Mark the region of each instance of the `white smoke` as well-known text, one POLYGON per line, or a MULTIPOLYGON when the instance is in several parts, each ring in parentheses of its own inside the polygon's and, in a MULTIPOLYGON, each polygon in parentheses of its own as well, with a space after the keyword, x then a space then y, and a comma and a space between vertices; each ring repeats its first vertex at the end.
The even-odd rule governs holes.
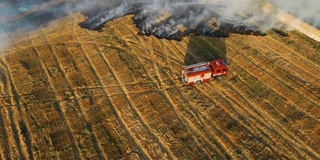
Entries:
MULTIPOLYGON (((203 11, 196 14, 192 11, 184 15, 184 20, 186 20, 190 23, 194 23, 193 27, 196 26, 199 19, 208 18, 212 12, 219 14, 220 19, 219 20, 220 22, 229 21, 233 21, 236 23, 245 24, 260 23, 262 28, 267 29, 273 28, 277 21, 270 15, 261 11, 261 6, 266 2, 270 2, 276 5, 281 9, 285 10, 312 25, 316 27, 320 27, 320 8, 317 4, 317 0, 292 1, 286 0, 279 1, 277 0, 210 0, 150 0, 148 1, 144 1, 143 9, 149 14, 154 14, 152 15, 157 16, 165 11, 173 13, 178 13, 182 6, 190 5, 194 5, 203 6, 203 11), (242 16, 248 16, 244 20, 242 16)), ((131 0, 124 0, 123 2, 135 3, 137 1, 131 0)), ((106 17, 110 19, 114 13, 113 11, 112 14, 106 17)), ((150 16, 150 23, 152 23, 152 16, 150 16)), ((172 25, 176 25, 176 22, 173 22, 172 25)), ((123 14, 126 13, 125 9, 123 14)))
POLYGON ((297 0, 270 0, 271 3, 275 5, 281 9, 286 11, 291 14, 300 19, 319 29, 320 29, 320 13, 319 0, 305 0, 301 1, 297 0))
MULTIPOLYGON (((84 13, 90 13, 86 11, 98 10, 95 15, 85 14, 90 18, 95 17, 99 18, 92 21, 100 25, 114 18, 130 13, 139 5, 143 11, 135 16, 145 16, 142 14, 148 14, 145 26, 158 32, 165 31, 172 31, 173 34, 186 27, 194 28, 204 21, 208 21, 208 24, 215 23, 231 22, 236 25, 244 25, 259 24, 261 28, 266 30, 272 28, 277 22, 272 16, 261 11, 261 4, 268 1, 274 4, 278 7, 292 14, 316 27, 320 28, 320 8, 317 4, 318 0, 291 1, 285 0, 202 0, 128 0, 60 0, 62 5, 50 5, 44 9, 49 16, 46 17, 56 18, 71 14, 69 13, 80 11, 84 13), (176 16, 153 29, 155 24, 165 20, 170 16, 176 16), (212 14, 216 14, 216 20, 210 18, 212 14), (186 6, 198 6, 194 9, 191 7, 187 8, 186 6)), ((35 15, 34 19, 23 15, 29 12, 38 5, 45 3, 54 2, 54 0, 0 0, 0 47, 3 48, 6 43, 12 43, 8 34, 18 29, 25 28, 29 30, 35 29, 41 27, 41 23, 48 23, 49 18, 41 18, 41 13, 34 9, 31 14, 35 15), (18 17, 22 18, 12 20, 6 18, 8 17, 18 17)))
POLYGON ((0 47, 0 52, 1 54, 1 50, 7 47, 9 44, 8 40, 10 39, 6 33, 3 29, 0 29, 0 42, 1 40, 0 47))

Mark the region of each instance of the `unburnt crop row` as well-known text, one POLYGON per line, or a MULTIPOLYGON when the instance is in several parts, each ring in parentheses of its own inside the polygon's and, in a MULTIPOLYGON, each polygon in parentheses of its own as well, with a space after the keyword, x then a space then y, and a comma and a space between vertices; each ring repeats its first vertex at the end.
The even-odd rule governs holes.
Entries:
MULTIPOLYGON (((284 45, 285 44, 280 43, 276 43, 272 45, 275 41, 271 36, 269 39, 265 40, 265 41, 257 39, 259 44, 255 47, 261 46, 269 51, 273 51, 270 56, 276 55, 275 56, 277 57, 274 62, 276 64, 284 64, 283 68, 286 69, 287 65, 289 69, 296 69, 293 71, 294 70, 290 71, 296 74, 300 74, 302 78, 309 79, 307 80, 311 82, 309 83, 315 83, 315 85, 320 85, 319 80, 319 75, 320 70, 319 67, 320 65, 309 60, 300 55, 304 53, 297 53, 297 51, 290 49, 292 48, 284 45), (277 59, 281 60, 277 63, 277 59), (262 41, 264 42, 266 43, 262 43, 262 41)), ((261 55, 266 55, 270 52, 265 53, 267 54, 263 54, 261 55)))
MULTIPOLYGON (((261 53, 256 56, 252 56, 252 54, 247 54, 249 53, 244 52, 244 54, 248 60, 252 62, 253 61, 259 65, 261 69, 263 68, 264 72, 268 72, 268 75, 275 77, 278 81, 283 83, 288 89, 289 90, 301 97, 303 99, 300 99, 300 103, 305 102, 305 103, 309 103, 309 105, 304 104, 306 105, 297 104, 301 108, 305 106, 315 108, 319 108, 318 100, 320 95, 316 95, 318 94, 312 92, 312 88, 308 87, 308 85, 311 86, 316 86, 319 84, 317 84, 319 80, 319 75, 315 74, 312 74, 300 73, 303 74, 303 78, 308 80, 308 82, 303 82, 306 80, 300 80, 302 79, 298 76, 302 76, 291 73, 296 71, 297 74, 300 69, 295 66, 296 65, 291 64, 289 68, 282 68, 281 69, 282 65, 276 63, 272 65, 270 63, 267 56, 266 55, 261 53), (284 83, 284 79, 285 81, 287 83, 284 83), (308 84, 303 84, 303 83, 307 83, 308 84), (272 66, 273 68, 270 67, 272 66)), ((272 56, 272 54, 266 53, 268 56, 272 56)), ((291 63, 290 61, 286 61, 286 63, 291 63)), ((316 113, 314 116, 317 117, 316 113)))
POLYGON ((11 110, 11 107, 16 107, 16 103, 14 101, 14 96, 12 96, 11 88, 8 77, 9 72, 6 72, 6 68, 1 63, 0 67, 1 75, 1 89, 0 93, 2 97, 1 96, 0 107, 1 105, 0 112, 0 134, 1 132, 0 141, 0 148, 1 146, 0 151, 1 158, 5 159, 9 159, 11 157, 17 157, 18 153, 13 151, 12 152, 12 147, 16 146, 12 135, 9 127, 7 126, 10 124, 10 120, 8 117, 8 110, 11 110))
MULTIPOLYGON (((259 141, 272 149, 273 154, 278 156, 289 157, 293 156, 304 157, 291 146, 289 147, 289 151, 295 150, 290 156, 286 154, 288 150, 288 145, 287 141, 283 142, 279 139, 283 139, 281 133, 283 132, 276 130, 282 127, 276 122, 278 121, 273 121, 273 117, 271 117, 265 113, 263 105, 266 105, 266 102, 261 101, 257 95, 255 102, 249 99, 253 98, 243 94, 242 90, 239 90, 239 88, 234 88, 227 83, 222 83, 227 89, 223 90, 221 95, 223 100, 224 100, 226 104, 231 104, 226 106, 230 113, 234 112, 240 115, 239 119, 244 119, 244 124, 246 127, 250 127, 254 134, 252 135, 261 135, 256 137, 259 141)), ((244 86, 247 87, 249 86, 244 86)))
MULTIPOLYGON (((276 91, 277 92, 272 91, 272 89, 270 88, 271 84, 264 87, 267 87, 261 91, 267 94, 264 94, 264 98, 267 99, 265 98, 270 99, 268 100, 271 104, 277 97, 282 97, 281 99, 285 98, 284 97, 284 95, 280 94, 276 91), (267 98, 268 97, 275 97, 273 98, 267 98), (275 96, 272 95, 275 94, 275 96), (269 87, 270 89, 268 89, 269 87), (268 91, 269 90, 271 91, 268 91)), ((289 105, 286 105, 283 107, 277 108, 279 107, 273 107, 275 110, 280 109, 280 110, 289 107, 290 108, 291 108, 289 113, 288 111, 290 110, 286 110, 281 113, 289 117, 291 116, 287 115, 291 113, 294 114, 292 111, 297 110, 297 112, 301 112, 301 110, 296 107, 294 102, 290 102, 294 104, 293 105, 287 104, 289 105), (285 106, 288 106, 286 107, 285 106)), ((313 121, 314 121, 316 125, 318 120, 311 117, 308 118, 311 118, 312 119, 309 119, 310 123, 313 121)), ((236 59, 239 59, 241 62, 241 64, 245 64, 243 62, 244 60, 241 61, 242 60, 238 58, 236 59)), ((250 82, 245 82, 247 83, 252 85, 254 83, 250 82)), ((254 88, 253 91, 256 92, 257 90, 257 88, 254 88)), ((260 87, 262 87, 264 86, 260 84, 260 87)), ((234 61, 234 64, 240 63, 240 62, 235 63, 234 61)), ((245 68, 249 66, 246 66, 242 68, 245 68)), ((289 96, 286 96, 286 98, 289 98, 289 96)), ((249 60, 249 62, 250 62, 252 63, 253 62, 249 60)), ((291 88, 287 89, 285 90, 291 90, 289 89, 291 88)), ((289 129, 291 128, 292 130, 292 125, 289 129)), ((265 83, 263 84, 267 84, 269 83, 265 83)), ((255 72, 254 68, 253 69, 255 72)), ((279 106, 281 105, 276 105, 279 106)), ((307 118, 307 117, 303 117, 306 118, 307 118)), ((309 141, 310 143, 310 138, 309 141)), ((266 72, 265 70, 264 72, 266 72)), ((251 74, 250 72, 249 74, 251 74)), ((254 79, 256 79, 255 77, 254 79)), ((248 80, 247 78, 246 80, 248 80)), ((263 96, 262 94, 261 96, 263 96)), ((278 100, 279 102, 279 99, 278 100)))
MULTIPOLYGON (((229 114, 233 113, 235 118, 239 120, 239 123, 243 125, 242 129, 249 127, 252 133, 247 135, 254 135, 254 138, 257 138, 259 142, 267 147, 272 149, 273 154, 277 157, 282 156, 286 157, 286 151, 283 151, 284 147, 281 146, 287 146, 291 143, 285 142, 285 144, 278 139, 282 137, 281 125, 279 125, 278 121, 273 121, 273 117, 270 117, 267 113, 266 115, 263 106, 270 105, 259 98, 261 97, 255 96, 250 96, 248 97, 249 92, 247 91, 243 92, 240 88, 234 88, 227 83, 222 83, 222 85, 226 88, 222 90, 218 89, 217 93, 211 93, 215 95, 217 100, 222 100, 219 105, 222 105, 224 109, 226 109, 229 114), (269 138, 269 136, 279 140, 274 140, 269 138), (276 143, 278 147, 274 148, 274 146, 276 143), (255 100, 250 100, 255 97, 255 100), (244 95, 241 93, 247 93, 244 95)), ((295 151, 294 155, 302 158, 303 156, 298 153, 300 152, 295 151)), ((209 87, 219 87, 220 83, 213 83, 213 86, 209 87)), ((251 86, 245 86, 245 89, 249 88, 251 86)), ((256 155, 262 155, 262 153, 258 154, 256 155)), ((246 144, 242 146, 247 146, 246 144)))
POLYGON ((291 50, 292 51, 297 52, 293 54, 295 54, 303 57, 311 61, 315 64, 319 65, 320 61, 320 55, 318 54, 320 49, 320 43, 309 38, 304 35, 303 34, 296 31, 292 31, 290 35, 291 35, 290 38, 285 38, 281 36, 274 35, 274 33, 270 33, 270 37, 271 35, 273 40, 274 38, 274 42, 280 42, 284 45, 283 47, 289 46, 291 50))
MULTIPOLYGON (((293 65, 292 64, 290 68, 282 68, 280 67, 284 65, 273 64, 271 65, 268 57, 262 53, 255 56, 245 51, 243 51, 239 58, 233 58, 236 59, 243 58, 255 64, 255 66, 261 70, 263 71, 259 74, 266 73, 268 74, 264 74, 273 77, 283 85, 277 85, 280 86, 285 86, 290 91, 305 99, 305 101, 307 101, 313 105, 317 106, 317 99, 319 98, 317 94, 312 93, 311 89, 305 88, 305 87, 298 84, 298 82, 294 81, 293 81, 292 77, 299 77, 299 75, 292 75, 292 74, 295 70, 299 70, 299 68, 297 68, 293 65), (301 92, 305 92, 304 94, 300 93, 301 92), (300 92, 296 91, 297 90, 301 91, 300 92), (283 81, 286 80, 286 83, 283 81)), ((311 77, 307 79, 311 81, 314 77, 315 78, 314 83, 319 82, 318 81, 319 77, 318 79, 317 75, 307 75, 302 77, 311 77)), ((267 53, 265 53, 269 56, 273 56, 271 54, 267 53)), ((309 83, 311 83, 310 85, 314 85, 310 81, 309 83)), ((239 51, 239 48, 234 49, 239 51)), ((291 62, 287 62, 285 63, 289 63, 291 62)), ((298 78, 294 79, 295 80, 298 78)))
MULTIPOLYGON (((307 77, 311 75, 302 76, 304 79, 308 79, 309 83, 300 78, 299 79, 300 75, 295 75, 291 72, 293 72, 300 69, 292 65, 289 65, 292 67, 288 68, 283 68, 283 65, 276 63, 273 64, 270 60, 273 56, 269 52, 265 54, 261 53, 256 56, 249 54, 244 51, 243 53, 249 61, 253 62, 253 61, 261 67, 264 68, 265 72, 271 73, 273 74, 269 74, 277 79, 283 79, 286 83, 285 85, 290 89, 295 91, 301 97, 305 98, 304 102, 305 101, 309 101, 310 105, 305 105, 303 106, 308 106, 314 108, 313 110, 314 110, 320 106, 317 104, 319 99, 319 95, 313 92, 312 87, 318 80, 317 75, 312 75, 308 78, 307 77), (313 79, 314 78, 315 78, 314 83, 309 82, 313 79), (270 56, 270 58, 267 57, 270 56)), ((291 62, 287 62, 285 63, 289 63, 291 62)), ((314 116, 317 117, 317 115, 314 116)))
MULTIPOLYGON (((12 63, 9 58, 4 60, 0 60, 2 65, 7 71, 8 72, 4 74, 7 75, 7 82, 10 84, 11 92, 13 96, 13 103, 11 104, 15 104, 15 106, 11 108, 10 106, 8 109, 8 117, 10 120, 12 132, 11 136, 15 139, 14 140, 15 144, 19 153, 19 156, 23 158, 28 158, 33 159, 34 157, 32 149, 32 140, 30 137, 30 128, 28 128, 28 122, 27 117, 22 116, 27 112, 28 108, 23 105, 23 100, 20 99, 19 95, 19 91, 22 90, 19 85, 16 85, 18 79, 14 79, 12 73, 12 68, 9 67, 12 63), (27 146, 28 147, 23 147, 23 146, 27 146)), ((23 67, 20 66, 20 69, 27 69, 22 65, 23 67)), ((31 71, 33 68, 33 66, 28 66, 31 71)), ((30 83, 26 84, 27 88, 30 87, 30 83)), ((32 79, 32 77, 29 79, 25 81, 27 81, 32 79)), ((44 86, 39 86, 40 89, 44 86)), ((16 65, 17 69, 19 66, 16 65)), ((38 69, 33 70, 34 71, 38 69)))
MULTIPOLYGON (((286 103, 284 99, 280 96, 275 93, 270 93, 270 96, 275 97, 275 99, 271 101, 264 98, 256 94, 258 88, 252 88, 252 84, 248 83, 248 78, 241 78, 234 84, 236 89, 236 90, 242 93, 246 96, 248 100, 256 103, 254 104, 258 104, 252 109, 259 111, 261 107, 261 109, 264 109, 257 113, 262 116, 270 126, 270 130, 276 133, 285 133, 285 134, 277 138, 283 139, 283 137, 286 141, 285 142, 285 146, 291 146, 287 144, 293 144, 292 149, 296 150, 300 147, 300 142, 296 143, 291 142, 295 142, 294 141, 290 139, 298 139, 294 136, 300 135, 299 130, 298 131, 292 126, 292 122, 287 119, 291 117, 287 117, 288 112, 282 111, 280 111, 282 110, 291 110, 289 108, 295 107, 286 103), (294 132, 290 131, 290 132, 282 129, 285 129, 294 130, 294 132), (282 109, 280 110, 277 106, 282 106, 282 109), (275 130, 275 128, 277 128, 281 130, 279 131, 275 130), (285 135, 289 136, 285 139, 285 135), (274 121, 270 120, 274 119, 274 121), (276 105, 273 104, 276 103, 276 105), (269 117, 271 118, 266 118, 269 117)), ((243 70, 243 68, 238 67, 235 71, 239 69, 239 68, 243 70)), ((295 151, 295 155, 300 153, 295 151)), ((238 72, 236 73, 240 73, 242 72, 238 72)), ((296 112, 294 113, 298 113, 300 112, 296 112)))

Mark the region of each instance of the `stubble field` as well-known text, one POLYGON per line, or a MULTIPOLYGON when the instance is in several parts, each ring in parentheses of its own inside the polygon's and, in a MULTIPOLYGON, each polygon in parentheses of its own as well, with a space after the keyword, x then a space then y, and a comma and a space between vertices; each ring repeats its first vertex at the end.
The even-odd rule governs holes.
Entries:
POLYGON ((46 27, 30 32, 25 36, 21 36, 14 46, 1 51, 0 68, 0 159, 157 159, 320 159, 320 44, 295 31, 291 31, 290 37, 283 37, 271 31, 264 37, 232 34, 230 38, 218 38, 199 36, 184 37, 182 41, 159 39, 152 36, 140 36, 130 17, 121 17, 107 23, 102 32, 92 31, 80 28, 77 24, 85 18, 80 14, 75 14, 71 17, 63 18, 46 27), (190 86, 183 85, 179 76, 184 65, 211 60, 216 58, 225 58, 229 67, 229 74, 221 80, 213 80, 207 83, 190 86))

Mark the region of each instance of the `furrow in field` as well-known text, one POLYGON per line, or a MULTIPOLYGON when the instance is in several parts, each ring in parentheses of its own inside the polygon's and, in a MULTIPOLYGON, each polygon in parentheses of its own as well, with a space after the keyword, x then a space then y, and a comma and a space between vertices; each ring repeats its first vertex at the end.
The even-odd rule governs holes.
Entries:
MULTIPOLYGON (((244 57, 258 64, 263 69, 267 70, 270 75, 275 77, 282 82, 286 81, 285 85, 291 88, 307 100, 313 103, 317 106, 318 101, 320 97, 315 93, 313 91, 311 86, 315 86, 319 85, 318 83, 319 79, 318 75, 309 74, 301 72, 302 73, 296 74, 303 69, 292 64, 288 61, 282 61, 283 58, 279 58, 278 54, 275 54, 276 52, 269 53, 268 51, 264 52, 259 52, 254 48, 247 46, 250 52, 247 51, 247 49, 242 49, 235 46, 235 50, 240 51, 244 57), (276 59, 283 62, 281 64, 277 63, 272 60, 276 59), (283 67, 285 66, 291 66, 289 67, 283 67)), ((263 48, 268 48, 268 46, 264 46, 263 48)))
MULTIPOLYGON (((151 137, 152 137, 156 138, 157 143, 151 141, 145 144, 145 145, 150 146, 160 146, 158 147, 154 147, 154 151, 152 148, 148 154, 153 157, 155 156, 159 158, 157 153, 155 154, 159 149, 166 153, 165 155, 170 156, 168 157, 174 158, 174 155, 168 150, 166 145, 158 139, 156 137, 150 130, 150 128, 148 125, 138 112, 136 108, 131 102, 128 96, 127 97, 127 93, 126 89, 121 87, 120 90, 125 95, 111 97, 111 101, 113 102, 116 107, 122 107, 120 115, 126 120, 130 120, 125 117, 136 117, 139 119, 132 121, 127 121, 128 124, 130 128, 127 128, 127 130, 131 130, 134 128, 139 129, 137 128, 141 128, 138 130, 141 131, 149 133, 151 137), (123 103, 123 105, 119 106, 119 101, 123 103), (131 125, 135 125, 136 127, 131 126, 131 125), (135 123, 131 123, 135 121, 137 122, 135 123)), ((121 53, 123 52, 118 53, 113 50, 110 50, 101 56, 105 64, 109 68, 115 71, 111 71, 111 72, 114 78, 119 85, 122 86, 123 83, 129 83, 135 81, 133 78, 135 76, 133 75, 130 77, 126 77, 125 75, 121 75, 121 72, 125 73, 129 70, 123 71, 123 69, 126 69, 126 64, 120 64, 126 61, 130 60, 131 59, 126 59, 127 57, 127 53, 121 53), (123 66, 122 67, 118 67, 119 65, 123 66)), ((135 67, 135 64, 131 65, 127 66, 129 67, 135 67)), ((102 53, 104 52, 98 49, 98 50, 102 53)), ((132 133, 136 134, 138 133, 134 132, 132 133)), ((141 68, 137 68, 138 70, 141 68)), ((135 137, 138 135, 134 135, 135 137)), ((146 138, 148 137, 143 137, 146 138)))
MULTIPOLYGON (((277 75, 273 74, 275 73, 265 65, 267 67, 263 68, 263 64, 259 64, 264 62, 259 62, 259 60, 254 60, 250 59, 250 56, 245 56, 242 54, 237 54, 236 57, 233 57, 233 61, 243 65, 244 68, 253 68, 247 72, 251 73, 250 72, 254 73, 253 75, 263 83, 276 92, 284 97, 288 97, 286 99, 292 104, 296 104, 296 109, 299 110, 303 111, 307 113, 312 117, 313 117, 315 121, 319 122, 318 116, 317 114, 312 112, 308 112, 309 106, 313 106, 317 107, 317 101, 314 101, 305 95, 301 94, 301 93, 296 91, 293 87, 288 84, 288 81, 282 80, 281 76, 280 78, 278 77, 282 74, 277 75), (247 61, 250 63, 241 63, 241 61, 247 61), (249 65, 252 64, 254 65, 249 65)), ((234 49, 237 50, 239 49, 234 49)))
MULTIPOLYGON (((272 84, 269 84, 265 82, 262 82, 267 85, 264 87, 268 87, 264 89, 255 89, 252 91, 259 93, 257 94, 262 94, 259 96, 269 96, 270 93, 276 93, 274 94, 278 95, 283 98, 284 96, 283 94, 279 93, 279 91, 278 90, 274 90, 274 83, 277 83, 275 82, 270 82, 273 80, 267 80, 272 84), (268 90, 272 89, 271 90, 271 91, 268 90)), ((291 114, 289 113, 295 114, 297 112, 301 112, 301 110, 296 107, 289 104, 290 105, 286 105, 286 106, 291 108, 294 109, 289 112, 285 112, 286 116, 288 116, 291 114), (293 111, 296 110, 296 112, 293 111)), ((244 61, 245 63, 244 58, 242 61, 239 57, 237 60, 233 60, 233 63, 237 65, 241 64, 241 66, 242 68, 246 68, 249 66, 243 66, 242 64, 245 64, 244 61)), ((254 73, 258 73, 252 71, 257 71, 256 69, 252 68, 252 66, 251 65, 252 70, 250 73, 249 70, 247 74, 251 75, 253 72, 254 79, 258 76, 254 73)), ((309 117, 312 122, 313 120, 316 124, 318 120, 313 117, 309 117)), ((260 87, 260 88, 264 86, 265 85, 256 85, 256 87, 260 87)), ((311 150, 309 150, 309 154, 313 154, 313 151, 311 150)), ((278 87, 281 86, 280 84, 276 86, 278 87)), ((295 102, 290 102, 293 103, 295 102)), ((284 90, 286 90, 285 88, 284 90)), ((288 97, 287 95, 286 97, 288 97)), ((316 155, 315 153, 314 155, 316 155)))
MULTIPOLYGON (((57 101, 58 109, 64 122, 66 126, 67 132, 72 143, 73 152, 75 157, 93 157, 91 156, 100 153, 95 149, 95 151, 90 150, 88 151, 85 146, 91 146, 90 147, 94 146, 93 137, 89 139, 84 137, 91 137, 86 133, 86 129, 90 131, 90 126, 86 120, 80 107, 79 100, 73 88, 77 88, 83 84, 83 77, 75 72, 76 64, 75 60, 72 60, 72 55, 69 54, 68 47, 72 48, 74 45, 68 46, 61 44, 62 45, 49 46, 49 60, 44 54, 47 52, 40 53, 39 57, 40 56, 44 63, 48 68, 52 68, 56 69, 55 74, 52 78, 52 86, 57 89, 61 87, 69 88, 70 91, 62 94, 67 97, 72 97, 74 100, 65 100, 57 101), (55 77, 62 77, 59 81, 55 77), (81 78, 78 80, 74 79, 77 77, 81 78), (58 82, 62 80, 63 83, 58 82)), ((51 39, 50 35, 43 36, 49 45, 51 39)), ((72 27, 71 25, 68 25, 67 28, 72 27)), ((69 28, 68 31, 72 30, 72 28, 69 28)), ((61 96, 60 94, 56 96, 61 96)))
MULTIPOLYGON (((96 68, 94 64, 95 64, 96 61, 92 61, 97 59, 95 58, 90 57, 100 51, 99 50, 96 46, 88 45, 81 45, 81 49, 84 54, 83 57, 87 63, 86 66, 90 66, 91 71, 93 75, 95 78, 94 80, 98 83, 96 84, 102 86, 102 82, 96 68), (91 49, 86 49, 89 48, 91 49)), ((126 145, 121 142, 121 141, 125 141, 119 138, 116 142, 115 140, 111 141, 112 144, 117 145, 117 151, 119 155, 118 157, 120 157, 123 153, 124 155, 123 147, 120 146, 122 145, 126 145)), ((94 132, 106 132, 110 137, 111 140, 113 138, 111 134, 115 134, 110 128, 112 128, 112 126, 107 126, 103 128, 106 130, 103 130, 99 131, 99 128, 98 127, 94 127, 94 132), (107 129, 109 128, 109 131, 107 129)), ((90 111, 93 109, 85 108, 85 111, 86 109, 88 113, 95 113, 87 116, 91 119, 91 117, 95 117, 97 116, 93 114, 98 114, 90 111)), ((105 108, 104 106, 104 110, 108 110, 111 113, 107 113, 110 115, 112 113, 110 106, 106 106, 105 108)), ((102 90, 103 94, 107 97, 108 97, 108 95, 106 91, 104 90, 102 90)), ((111 152, 110 151, 108 156, 115 156, 114 153, 111 152)), ((97 107, 98 110, 102 110, 103 109, 98 106, 97 107)), ((111 102, 111 99, 107 100, 106 99, 103 101, 107 101, 111 102)), ((113 78, 113 80, 116 80, 116 78, 113 78)), ((107 117, 111 119, 113 118, 111 117, 107 117)), ((103 144, 99 144, 100 147, 103 144)), ((94 101, 90 102, 93 103, 94 103, 94 101)), ((119 87, 120 89, 121 91, 121 87, 119 87)), ((119 83, 118 83, 119 85, 121 84, 119 83)), ((129 148, 126 149, 129 150, 129 148)))
POLYGON ((10 84, 11 92, 12 90, 12 95, 14 95, 14 101, 18 104, 13 108, 9 108, 8 111, 11 123, 11 127, 15 141, 16 144, 20 155, 20 157, 34 159, 33 154, 31 150, 31 143, 29 131, 26 125, 25 124, 25 120, 22 116, 24 111, 21 106, 22 106, 20 100, 19 93, 17 89, 18 88, 16 84, 15 85, 15 80, 10 72, 11 70, 8 65, 11 64, 3 60, 1 60, 1 64, 7 71, 8 79, 10 84), (30 148, 23 147, 23 146, 27 145, 30 148))

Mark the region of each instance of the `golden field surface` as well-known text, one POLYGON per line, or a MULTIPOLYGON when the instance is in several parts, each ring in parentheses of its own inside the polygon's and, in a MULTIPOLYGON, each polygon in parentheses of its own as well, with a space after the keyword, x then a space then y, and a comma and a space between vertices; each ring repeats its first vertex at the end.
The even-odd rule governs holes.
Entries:
POLYGON ((312 40, 293 30, 290 37, 283 37, 271 31, 264 37, 232 34, 230 38, 218 38, 199 36, 187 36, 181 41, 158 39, 153 36, 140 36, 130 16, 118 18, 107 23, 101 32, 86 30, 77 25, 85 18, 80 14, 76 14, 71 17, 63 18, 44 28, 29 32, 26 36, 21 36, 15 45, 1 51, 0 64, 0 159, 320 159, 320 43, 312 40), (211 60, 218 58, 225 58, 229 67, 229 74, 222 79, 191 86, 184 86, 180 78, 181 71, 184 65, 211 60))

